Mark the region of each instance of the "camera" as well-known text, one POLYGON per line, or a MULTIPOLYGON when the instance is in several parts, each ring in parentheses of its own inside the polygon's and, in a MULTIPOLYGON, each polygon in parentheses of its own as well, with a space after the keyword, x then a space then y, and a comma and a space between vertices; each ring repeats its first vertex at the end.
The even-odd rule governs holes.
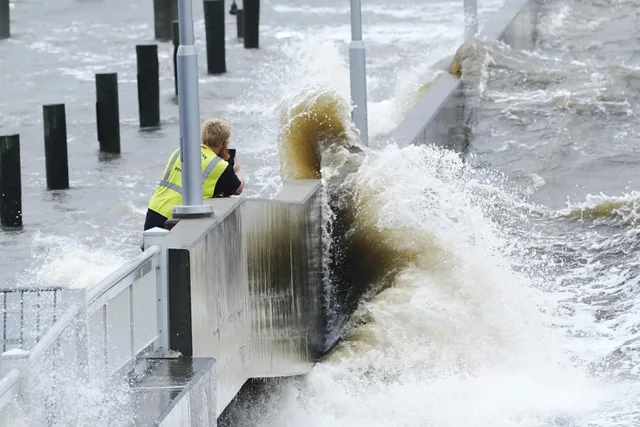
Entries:
POLYGON ((236 152, 236 150, 234 149, 227 149, 227 150, 229 157, 227 160, 227 161, 232 168, 236 165, 234 163, 236 152))

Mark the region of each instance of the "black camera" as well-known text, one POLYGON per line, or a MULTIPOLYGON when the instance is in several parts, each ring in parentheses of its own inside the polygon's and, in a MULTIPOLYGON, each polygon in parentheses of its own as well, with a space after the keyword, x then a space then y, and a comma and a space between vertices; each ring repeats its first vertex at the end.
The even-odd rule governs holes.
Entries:
POLYGON ((227 150, 229 157, 227 160, 227 161, 232 168, 234 167, 234 163, 236 152, 236 150, 234 149, 227 149, 227 150))

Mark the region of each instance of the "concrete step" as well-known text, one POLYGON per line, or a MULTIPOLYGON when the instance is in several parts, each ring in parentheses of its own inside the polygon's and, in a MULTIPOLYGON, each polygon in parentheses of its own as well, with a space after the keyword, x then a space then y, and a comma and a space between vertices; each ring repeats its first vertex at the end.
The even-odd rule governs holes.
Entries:
POLYGON ((164 427, 173 426, 211 427, 216 425, 216 413, 215 362, 213 358, 175 356, 171 357, 150 357, 143 360, 140 365, 144 367, 137 376, 130 381, 137 418, 135 422, 135 426, 160 426, 164 427))

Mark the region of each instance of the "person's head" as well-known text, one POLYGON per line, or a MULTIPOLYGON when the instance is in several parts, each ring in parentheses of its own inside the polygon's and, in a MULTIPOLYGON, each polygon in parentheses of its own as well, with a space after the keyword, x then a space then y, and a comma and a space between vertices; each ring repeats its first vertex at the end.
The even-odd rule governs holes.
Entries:
POLYGON ((225 155, 227 150, 230 136, 230 125, 227 120, 219 118, 213 118, 206 121, 203 126, 202 131, 201 140, 202 144, 207 146, 218 155, 225 155))

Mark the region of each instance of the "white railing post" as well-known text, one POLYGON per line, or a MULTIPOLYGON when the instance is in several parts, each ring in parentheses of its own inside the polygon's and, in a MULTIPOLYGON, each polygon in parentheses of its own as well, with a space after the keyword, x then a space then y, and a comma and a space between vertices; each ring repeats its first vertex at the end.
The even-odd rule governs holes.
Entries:
POLYGON ((145 250, 154 245, 160 248, 159 259, 157 270, 157 289, 156 293, 157 297, 157 324, 159 344, 159 350, 164 353, 169 353, 169 322, 168 287, 168 263, 166 238, 170 231, 156 227, 144 232, 144 241, 143 246, 145 250))

